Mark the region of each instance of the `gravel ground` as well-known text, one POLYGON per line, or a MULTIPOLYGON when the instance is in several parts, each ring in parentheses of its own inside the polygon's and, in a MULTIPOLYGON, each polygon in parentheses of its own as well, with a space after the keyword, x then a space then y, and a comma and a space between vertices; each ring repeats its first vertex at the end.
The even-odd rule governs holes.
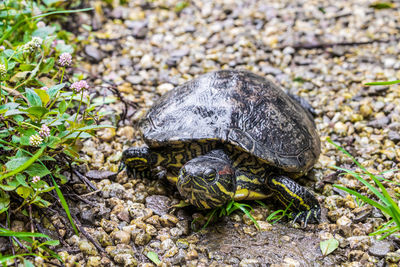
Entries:
MULTIPOLYGON (((105 251, 100 253, 84 236, 66 236, 65 252, 61 253, 70 267, 77 261, 83 266, 153 266, 145 255, 150 251, 154 251, 162 262, 160 266, 340 266, 397 266, 400 259, 400 242, 394 238, 378 241, 368 235, 386 220, 378 210, 366 205, 359 207, 353 198, 332 187, 335 182, 366 194, 367 188, 350 176, 340 175, 328 167, 332 165, 354 168, 350 160, 325 141, 328 136, 349 151, 373 173, 400 167, 400 86, 365 87, 363 82, 400 79, 399 8, 377 10, 370 7, 371 1, 291 1, 287 0, 255 1, 218 0, 214 1, 192 1, 183 9, 183 2, 174 0, 160 1, 136 0, 122 6, 106 7, 103 1, 92 1, 98 13, 92 18, 85 14, 79 14, 76 25, 88 24, 94 29, 90 33, 80 27, 81 36, 87 41, 80 55, 87 61, 79 67, 100 78, 93 83, 101 90, 105 80, 115 83, 124 97, 139 106, 128 110, 128 119, 116 130, 108 129, 99 133, 98 137, 83 143, 82 158, 90 161, 85 170, 116 171, 122 151, 133 144, 140 134, 133 126, 160 95, 180 84, 208 71, 223 69, 246 69, 269 78, 290 92, 305 97, 316 110, 316 124, 321 136, 322 152, 319 161, 303 183, 315 191, 323 209, 323 219, 320 224, 298 229, 285 222, 272 226, 264 220, 271 210, 255 205, 254 215, 261 225, 262 231, 257 231, 252 222, 238 212, 199 232, 192 231, 190 225, 194 218, 201 222, 206 214, 184 209, 170 209, 171 205, 179 202, 179 196, 175 188, 164 181, 128 179, 124 171, 114 179, 92 179, 93 184, 102 192, 88 195, 85 202, 77 203, 76 207, 87 232, 93 236, 105 251), (324 258, 319 249, 319 242, 333 237, 340 241, 339 249, 324 258)), ((125 106, 120 102, 114 102, 103 110, 118 115, 125 106)), ((400 173, 386 173, 385 178, 400 182, 400 173)), ((76 183, 73 188, 81 195, 91 191, 76 183)), ((398 187, 385 183, 392 195, 399 192, 398 187)), ((66 228, 56 216, 50 219, 58 222, 61 230, 66 228)))

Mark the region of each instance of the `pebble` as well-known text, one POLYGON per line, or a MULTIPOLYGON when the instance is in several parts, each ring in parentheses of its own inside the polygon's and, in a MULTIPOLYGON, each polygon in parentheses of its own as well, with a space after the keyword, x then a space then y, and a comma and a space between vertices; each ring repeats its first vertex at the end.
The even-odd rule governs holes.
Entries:
POLYGON ((257 267, 261 266, 260 262, 256 259, 244 259, 240 261, 239 266, 242 267, 257 267))
POLYGON ((134 241, 135 244, 139 246, 143 246, 147 244, 148 244, 151 239, 151 235, 145 232, 139 232, 136 237, 134 241))
POLYGON ((97 267, 102 265, 101 262, 101 258, 98 256, 92 256, 88 257, 88 260, 86 264, 88 264, 85 266, 92 267, 97 267))
POLYGON ((120 184, 116 183, 112 183, 112 184, 104 186, 104 187, 102 190, 102 194, 104 198, 108 198, 115 197, 122 199, 124 199, 126 195, 125 188, 120 184))
POLYGON ((126 81, 127 81, 132 84, 135 85, 141 84, 144 80, 144 77, 143 77, 139 75, 130 75, 126 77, 126 81))
POLYGON ((115 262, 124 265, 122 266, 130 267, 134 267, 138 265, 138 261, 137 260, 133 255, 129 254, 117 254, 116 256, 115 254, 114 260, 115 262))
POLYGON ((147 208, 151 209, 154 213, 160 216, 167 214, 171 206, 171 199, 166 196, 160 195, 154 195, 146 197, 145 202, 146 200, 146 208, 147 208))
POLYGON ((126 126, 119 128, 117 132, 117 135, 122 137, 122 136, 126 138, 128 140, 132 140, 134 135, 134 128, 131 126, 126 126))
POLYGON ((176 225, 179 220, 176 216, 169 214, 163 214, 160 218, 159 220, 164 227, 172 227, 176 225))
POLYGON ((130 242, 130 237, 131 239, 130 233, 123 231, 119 230, 121 231, 115 231, 110 234, 110 236, 115 244, 129 244, 130 242))
POLYGON ((97 256, 98 254, 97 250, 96 249, 92 243, 88 241, 84 240, 78 243, 79 249, 86 255, 93 256, 97 256))
POLYGON ((399 263, 400 261, 400 252, 398 251, 394 252, 388 252, 385 256, 385 260, 388 262, 395 263, 399 263))
POLYGON ((390 252, 393 250, 393 246, 391 242, 385 241, 376 241, 370 246, 368 250, 372 256, 381 257, 379 258, 384 257, 390 252))
POLYGON ((92 62, 97 63, 101 61, 105 56, 106 55, 102 52, 96 47, 92 45, 87 45, 84 47, 84 51, 85 53, 89 58, 92 62))
MULTIPOLYGON (((104 15, 97 14, 92 22, 89 16, 83 17, 85 23, 94 27, 93 37, 85 31, 80 32, 85 40, 83 52, 92 63, 79 65, 89 73, 113 82, 128 105, 126 120, 118 125, 118 131, 100 130, 96 135, 97 139, 83 141, 82 158, 88 161, 88 169, 116 171, 123 150, 139 138, 136 124, 152 103, 162 95, 198 75, 206 72, 224 68, 247 69, 267 77, 285 89, 306 98, 315 110, 315 121, 321 137, 321 156, 313 171, 321 184, 317 193, 323 207, 327 212, 329 229, 314 235, 326 238, 333 236, 339 240, 342 251, 338 250, 321 260, 321 265, 333 261, 332 265, 339 265, 335 258, 349 257, 346 263, 350 266, 375 264, 378 258, 367 255, 368 244, 364 237, 386 221, 384 217, 363 207, 359 208, 353 200, 339 196, 340 192, 332 189, 332 184, 338 183, 366 194, 365 188, 353 178, 334 175, 330 181, 322 179, 332 172, 330 165, 353 168, 349 159, 324 140, 327 136, 350 151, 358 160, 377 173, 394 168, 399 157, 400 109, 398 86, 363 86, 366 81, 391 80, 400 78, 398 57, 400 46, 393 41, 377 42, 360 46, 339 46, 323 49, 298 49, 298 45, 379 39, 384 40, 398 32, 396 21, 396 9, 374 10, 366 4, 355 5, 348 1, 329 2, 321 9, 311 1, 298 4, 287 1, 250 1, 245 4, 230 0, 189 3, 184 9, 176 11, 177 0, 171 0, 161 4, 157 1, 132 1, 122 7, 117 4, 96 4, 96 10, 104 11, 104 15)), ((106 199, 101 210, 78 206, 82 219, 105 231, 95 234, 98 241, 112 254, 116 265, 140 264, 126 260, 136 255, 129 246, 117 238, 117 231, 127 232, 139 252, 154 243, 162 247, 162 242, 197 235, 189 228, 191 214, 182 217, 169 205, 176 202, 172 191, 166 185, 162 191, 153 181, 128 178, 123 171, 116 179, 111 176, 96 182, 101 192, 95 199, 99 203, 106 199), (122 244, 111 246, 113 239, 122 244)), ((202 248, 189 242, 188 246, 177 243, 162 252, 170 257, 163 265, 213 266, 230 261, 233 266, 263 265, 262 257, 230 252, 229 259, 209 260, 207 254, 217 250, 210 244, 202 248), (186 252, 186 263, 181 257, 186 252)), ((263 233, 257 230, 249 219, 235 212, 219 225, 210 225, 210 229, 229 227, 232 222, 235 230, 246 233, 256 240, 262 235, 273 235, 277 226, 265 222, 265 214, 256 218, 263 233)), ((105 105, 104 110, 118 116, 125 108, 121 101, 105 105)), ((285 264, 295 266, 301 262, 294 256, 285 257, 285 264)), ((84 264, 91 256, 78 255, 72 259, 84 264)), ((74 189, 79 193, 87 193, 87 186, 75 185, 74 189)), ((108 90, 98 87, 96 93, 110 95, 108 90)), ((299 242, 291 235, 281 234, 293 242, 299 242)), ((68 242, 76 245, 82 240, 70 238, 68 242)), ((94 78, 93 85, 102 85, 101 79, 94 78)), ((378 257, 384 262, 395 256, 378 257)), ((227 232, 226 237, 237 233, 227 232)), ((203 236, 196 237, 203 242, 203 236)))

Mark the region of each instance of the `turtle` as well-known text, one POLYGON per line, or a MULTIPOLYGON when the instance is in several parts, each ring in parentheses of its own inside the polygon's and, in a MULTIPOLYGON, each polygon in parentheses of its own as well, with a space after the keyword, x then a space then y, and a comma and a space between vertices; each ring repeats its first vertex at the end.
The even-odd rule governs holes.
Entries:
POLYGON ((128 175, 135 176, 147 174, 161 168, 165 171, 167 179, 176 185, 181 196, 191 204, 201 209, 207 209, 219 207, 232 200, 259 200, 272 196, 294 212, 295 219, 303 222, 318 223, 320 219, 321 208, 315 196, 304 187, 292 180, 306 174, 313 166, 318 159, 320 152, 320 140, 312 115, 309 110, 310 105, 301 105, 298 98, 288 94, 268 79, 248 71, 240 70, 220 70, 204 74, 173 89, 161 96, 146 113, 139 125, 145 145, 137 147, 130 147, 122 152, 121 168, 127 167, 128 175))

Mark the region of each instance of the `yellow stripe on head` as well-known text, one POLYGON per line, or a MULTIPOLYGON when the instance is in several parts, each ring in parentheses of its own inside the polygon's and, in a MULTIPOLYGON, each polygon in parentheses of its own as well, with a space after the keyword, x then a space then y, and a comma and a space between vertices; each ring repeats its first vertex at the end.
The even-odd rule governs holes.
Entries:
POLYGON ((149 162, 147 161, 148 160, 142 157, 131 157, 133 158, 128 158, 124 161, 127 162, 135 161, 136 160, 141 161, 145 163, 149 162))

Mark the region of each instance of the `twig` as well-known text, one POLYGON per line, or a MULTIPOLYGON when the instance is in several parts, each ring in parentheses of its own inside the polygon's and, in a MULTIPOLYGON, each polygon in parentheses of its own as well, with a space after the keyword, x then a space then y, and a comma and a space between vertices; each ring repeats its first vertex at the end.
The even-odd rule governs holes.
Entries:
POLYGON ((91 180, 88 179, 78 171, 75 169, 73 169, 73 172, 86 184, 91 188, 96 191, 99 189, 89 181, 91 180))
POLYGON ((101 192, 101 191, 99 188, 98 190, 90 192, 86 194, 79 195, 79 197, 87 197, 95 194, 99 192, 101 192))
MULTIPOLYGON (((30 203, 28 206, 29 215, 30 223, 31 232, 34 233, 34 227, 32 215, 32 207, 30 203)), ((32 237, 32 240, 35 240, 35 237, 32 237)))
POLYGON ((99 243, 89 234, 85 231, 84 226, 83 228, 80 222, 76 216, 76 215, 71 213, 72 216, 76 223, 77 227, 78 227, 80 232, 97 248, 97 250, 101 252, 102 253, 106 254, 105 250, 101 247, 99 243))

